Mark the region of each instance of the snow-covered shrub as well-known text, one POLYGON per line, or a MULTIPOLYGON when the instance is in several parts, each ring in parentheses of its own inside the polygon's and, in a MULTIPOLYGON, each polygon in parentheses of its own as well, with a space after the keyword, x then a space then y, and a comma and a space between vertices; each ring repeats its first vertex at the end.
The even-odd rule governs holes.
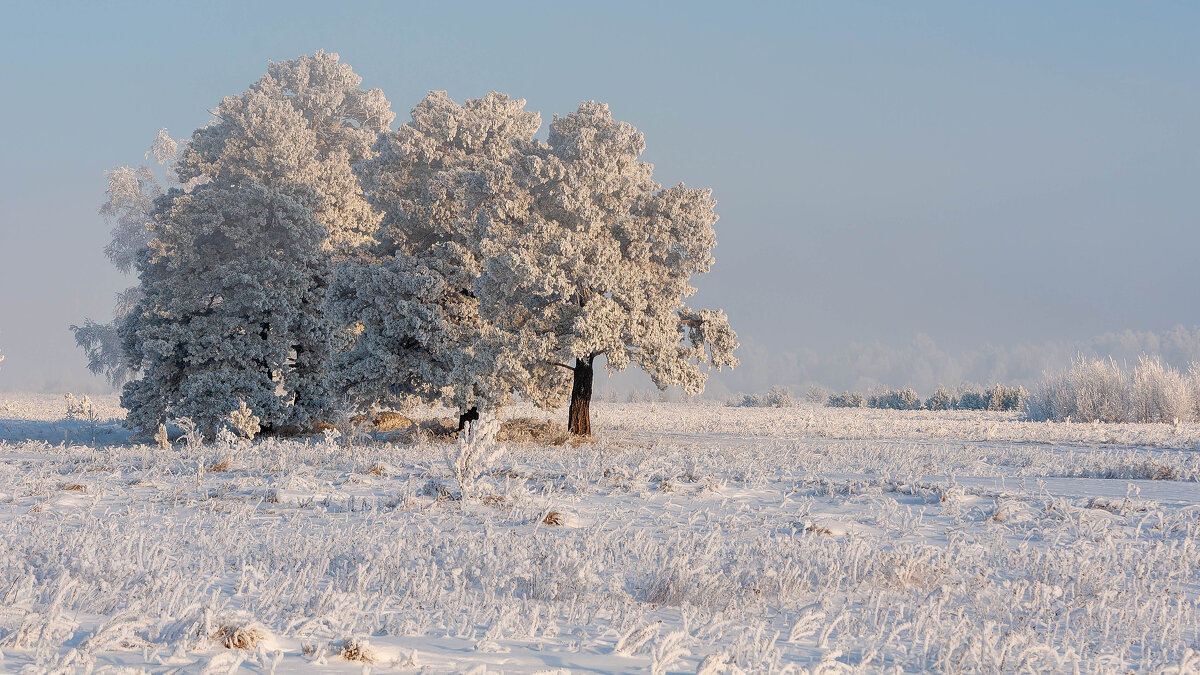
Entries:
POLYGON ((1140 422, 1162 422, 1187 421, 1193 418, 1195 413, 1195 403, 1188 378, 1177 370, 1164 366, 1160 359, 1143 355, 1133 373, 1132 382, 1133 419, 1140 422))
POLYGON ((987 409, 993 411, 1013 411, 1020 410, 1029 398, 1028 392, 1022 387, 1009 387, 998 384, 985 391, 984 398, 988 401, 987 409))
POLYGON ((248 440, 252 440, 261 431, 260 420, 247 406, 244 400, 239 401, 239 408, 229 414, 227 422, 230 428, 238 437, 248 440))
POLYGON ((870 396, 867 407, 885 409, 908 410, 916 410, 922 407, 921 401, 915 391, 910 388, 904 388, 900 390, 890 390, 870 396))
POLYGON ((955 408, 962 410, 983 410, 987 409, 988 401, 983 392, 980 391, 972 386, 967 385, 961 388, 956 398, 956 403, 955 408))
POLYGON ((829 407, 856 408, 866 406, 866 400, 861 392, 845 392, 838 394, 831 394, 826 404, 829 407))
POLYGON ((70 392, 65 395, 65 419, 74 421, 76 420, 94 423, 99 419, 92 402, 89 396, 85 395, 81 397, 77 398, 70 392))
POLYGON ((805 397, 808 402, 814 405, 819 405, 827 401, 831 392, 827 391, 825 388, 818 385, 811 385, 807 391, 805 397))
POLYGON ((792 393, 787 387, 776 386, 764 393, 760 394, 750 394, 744 395, 743 399, 734 405, 744 407, 792 407, 795 403, 792 393))
POLYGON ((957 407, 957 400, 949 392, 945 387, 940 387, 925 401, 925 408, 932 411, 937 410, 950 410, 957 407))
POLYGON ((447 465, 459 485, 461 498, 466 499, 473 493, 477 479, 504 453, 504 446, 497 443, 496 438, 500 429, 500 422, 496 416, 489 415, 469 423, 465 430, 459 433, 456 453, 445 452, 444 457, 447 465))
POLYGON ((1067 370, 1046 374, 1028 406, 1031 419, 1115 422, 1157 422, 1192 421, 1198 419, 1196 393, 1200 388, 1195 369, 1190 370, 1188 376, 1162 364, 1159 359, 1143 356, 1132 372, 1124 371, 1112 360, 1090 360, 1079 358, 1067 370))

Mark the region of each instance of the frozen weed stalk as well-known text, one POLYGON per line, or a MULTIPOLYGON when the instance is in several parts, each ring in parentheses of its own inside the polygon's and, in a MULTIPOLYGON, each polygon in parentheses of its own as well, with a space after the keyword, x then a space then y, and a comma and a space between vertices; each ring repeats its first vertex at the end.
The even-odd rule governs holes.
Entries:
POLYGON ((447 465, 460 488, 460 497, 465 500, 474 492, 476 480, 500 458, 505 448, 495 440, 500 428, 500 422, 494 415, 482 416, 480 419, 469 423, 464 431, 460 433, 457 446, 457 453, 453 455, 448 449, 444 454, 447 465))

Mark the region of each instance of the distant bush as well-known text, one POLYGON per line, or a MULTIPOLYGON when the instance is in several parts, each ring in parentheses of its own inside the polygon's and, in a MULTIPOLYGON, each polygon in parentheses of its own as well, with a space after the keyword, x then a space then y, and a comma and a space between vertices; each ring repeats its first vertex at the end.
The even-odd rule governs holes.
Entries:
POLYGON ((751 394, 745 395, 741 401, 734 405, 744 407, 792 407, 795 403, 793 396, 789 389, 785 387, 773 387, 765 393, 759 394, 751 394))
POLYGON ((988 402, 983 393, 973 389, 967 389, 959 392, 955 400, 954 408, 960 410, 985 410, 988 406, 988 402))
POLYGON ((859 392, 851 392, 847 391, 840 394, 834 394, 830 396, 826 404, 829 407, 856 408, 861 407, 865 407, 866 401, 863 395, 859 392))
POLYGON ((811 403, 818 405, 827 401, 830 394, 826 389, 818 385, 811 385, 807 391, 806 396, 806 400, 811 403))
POLYGON ((1029 404, 1029 414, 1032 419, 1061 421, 1154 422, 1195 421, 1199 419, 1200 370, 1194 364, 1186 374, 1163 364, 1156 358, 1142 356, 1132 372, 1124 371, 1112 360, 1090 360, 1079 358, 1066 370, 1046 375, 1029 404))
POLYGON ((955 408, 957 401, 944 387, 940 387, 926 400, 925 407, 929 410, 950 410, 955 408))
POLYGON ((1029 398, 1028 392, 1022 387, 1008 387, 998 384, 986 391, 984 397, 987 401, 987 409, 993 411, 1014 411, 1021 410, 1029 398))
POLYGON ((868 406, 872 408, 906 410, 914 410, 921 409, 922 403, 915 391, 909 388, 898 390, 889 390, 877 395, 873 395, 869 398, 868 406))

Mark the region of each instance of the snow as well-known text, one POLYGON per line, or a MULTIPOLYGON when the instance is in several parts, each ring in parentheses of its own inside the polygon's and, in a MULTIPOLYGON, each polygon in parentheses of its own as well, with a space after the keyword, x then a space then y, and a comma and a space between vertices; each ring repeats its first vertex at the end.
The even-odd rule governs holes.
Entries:
MULTIPOLYGON (((454 441, 395 444, 382 435, 346 446, 332 436, 163 449, 129 444, 115 396, 92 399, 99 421, 64 420, 63 397, 0 393, 0 670, 242 672, 713 672, 894 670, 1118 671, 1200 666, 1200 425, 1031 423, 1008 413, 746 408, 709 404, 592 404, 598 441, 577 445, 506 444, 463 501, 446 460, 454 441)), ((544 415, 530 406, 505 410, 508 417, 544 415)))

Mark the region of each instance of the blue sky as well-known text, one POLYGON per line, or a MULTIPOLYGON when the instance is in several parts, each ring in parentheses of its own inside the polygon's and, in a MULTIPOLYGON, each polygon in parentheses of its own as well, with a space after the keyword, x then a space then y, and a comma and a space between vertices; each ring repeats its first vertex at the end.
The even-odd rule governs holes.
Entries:
POLYGON ((101 255, 109 230, 98 215, 107 167, 137 163, 159 127, 181 137, 206 122, 220 97, 241 92, 265 71, 267 63, 322 49, 338 52, 373 87, 382 87, 402 123, 426 90, 445 89, 457 100, 499 90, 524 99, 547 120, 587 99, 602 100, 645 133, 659 181, 712 187, 719 202, 717 266, 698 282, 701 304, 724 307, 747 342, 765 350, 834 349, 855 340, 905 343, 921 332, 951 350, 980 344, 1079 339, 1126 328, 1157 331, 1198 323, 1200 224, 1200 6, 1193 3, 384 3, 165 3, 5 3, 0 31, 0 154, 0 349, 9 357, 0 369, 0 389, 98 390, 66 327, 86 316, 106 320, 114 293, 129 283, 101 255))

